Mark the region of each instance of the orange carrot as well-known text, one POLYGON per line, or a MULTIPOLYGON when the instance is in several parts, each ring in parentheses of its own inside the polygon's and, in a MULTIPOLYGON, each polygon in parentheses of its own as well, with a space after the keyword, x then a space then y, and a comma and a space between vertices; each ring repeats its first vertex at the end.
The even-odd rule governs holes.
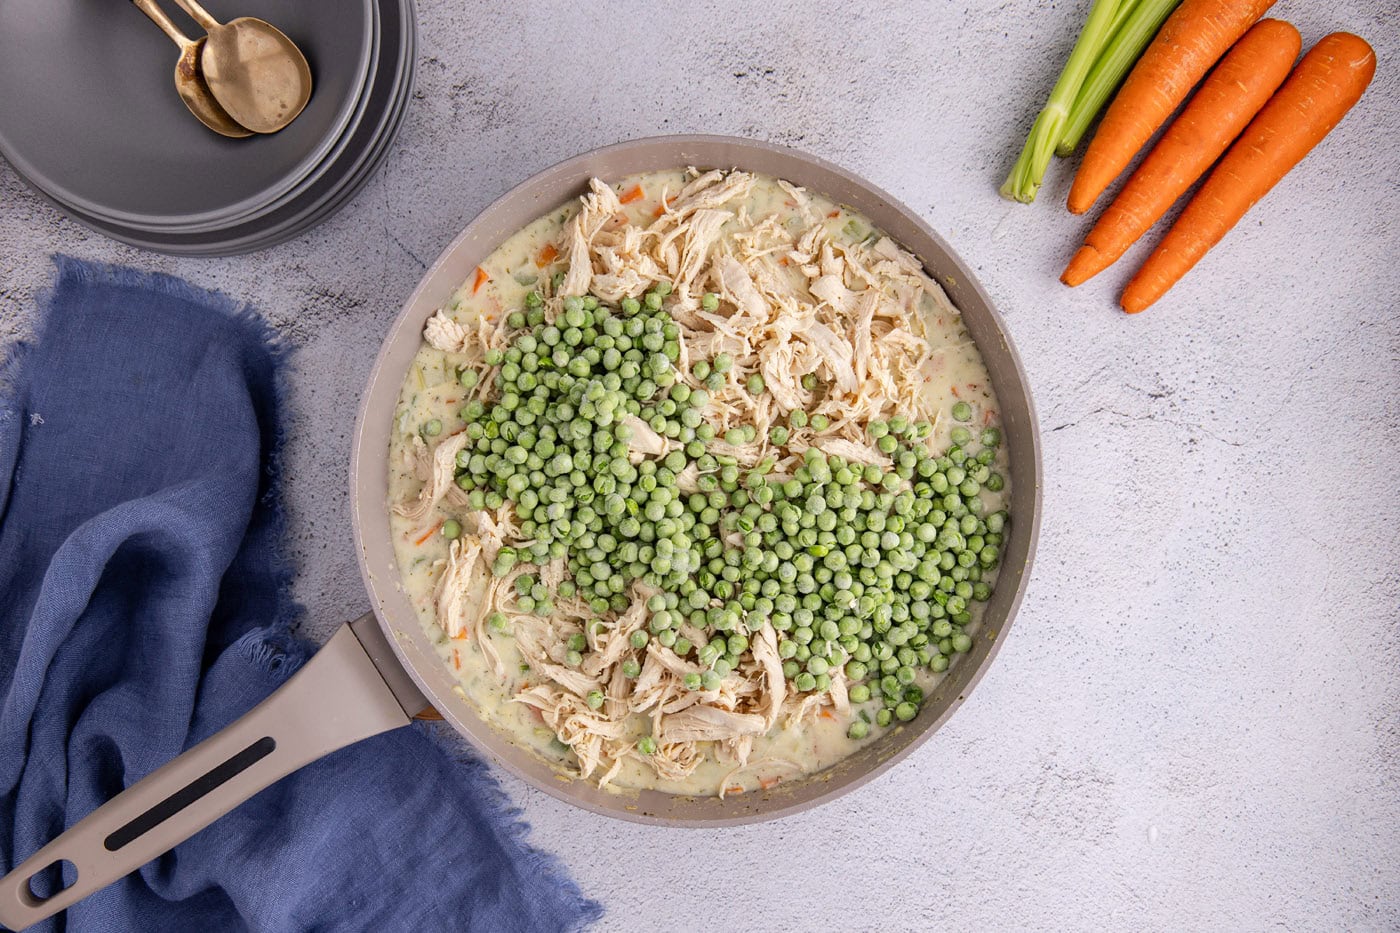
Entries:
POLYGON ((1122 171, 1201 78, 1242 35, 1268 10, 1275 0, 1185 0, 1164 24, 1123 85, 1106 112, 1086 152, 1068 195, 1069 211, 1083 214, 1122 171))
POLYGON ((483 268, 477 267, 471 293, 475 294, 485 282, 489 281, 489 276, 483 268))
POLYGON ((438 522, 431 527, 419 538, 415 542, 415 546, 420 546, 424 543, 436 532, 440 529, 444 521, 440 519, 438 522))
POLYGON ((1311 49, 1217 165, 1165 237, 1125 289, 1121 302, 1125 311, 1136 314, 1152 304, 1200 260, 1282 177, 1322 140, 1360 98, 1374 74, 1376 64, 1373 49, 1358 36, 1339 32, 1326 36, 1311 49))
POLYGON ((560 254, 554 244, 546 244, 539 252, 535 261, 537 266, 541 268, 551 263, 560 254))
POLYGON ((644 194, 642 187, 638 184, 622 194, 619 198, 619 203, 626 204, 632 203, 643 198, 644 194))
POLYGON ((1060 277, 1066 285, 1077 286, 1113 263, 1138 240, 1219 157, 1287 77, 1301 47, 1301 36, 1291 24, 1266 18, 1255 25, 1221 61, 1085 238, 1083 245, 1060 277))

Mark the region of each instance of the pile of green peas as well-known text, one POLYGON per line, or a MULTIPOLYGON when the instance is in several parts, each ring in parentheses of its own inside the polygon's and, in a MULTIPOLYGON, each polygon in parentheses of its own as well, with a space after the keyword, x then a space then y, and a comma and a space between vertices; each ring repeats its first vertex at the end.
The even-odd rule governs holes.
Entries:
MULTIPOLYGON (((461 409, 469 443, 458 455, 456 480, 475 509, 513 503, 522 539, 499 551, 492 572, 505 576, 519 563, 541 564, 564 557, 569 577, 551 594, 533 573, 516 577, 516 601, 520 610, 548 616, 557 598, 582 598, 599 617, 629 609, 634 580, 657 591, 647 599, 648 624, 630 637, 639 650, 653 638, 704 669, 685 680, 690 689, 713 690, 750 649, 750 637, 769 624, 777 634, 784 675, 798 692, 826 691, 837 668, 845 672, 853 704, 880 700, 873 717, 863 711, 850 727, 852 738, 865 738, 870 728, 913 719, 924 699, 916 672, 946 670, 952 657, 970 650, 971 604, 991 597, 990 575, 1000 560, 1008 516, 985 508, 980 493, 1005 488, 994 463, 1001 432, 990 427, 973 434, 969 404, 956 402, 950 448, 935 456, 926 441, 933 428, 898 415, 865 426, 873 445, 891 459, 892 467, 867 466, 809 448, 791 477, 774 478, 772 456, 749 469, 710 448, 717 432, 704 416, 710 397, 730 380, 734 361, 723 353, 678 372, 680 328, 663 307, 670 288, 665 284, 611 308, 592 296, 566 298, 558 318, 549 322, 538 293, 508 317, 513 342, 485 359, 496 372, 489 403, 475 401, 461 409), (632 462, 628 415, 675 442, 666 454, 632 462), (679 490, 676 477, 693 463, 698 471, 697 491, 679 490), (703 634, 696 640, 680 634, 687 621, 703 634)), ((796 409, 768 430, 770 443, 781 448, 796 428, 827 429, 827 417, 796 409)), ((731 428, 720 440, 736 447, 756 440, 754 425, 731 428)), ((583 663, 587 639, 569 645, 568 663, 583 663)), ((459 374, 464 386, 475 386, 480 374, 468 367, 459 374)), ((743 387, 754 395, 766 391, 761 379, 748 378, 743 387)), ((628 659, 623 673, 635 678, 641 665, 628 659)), ((492 617, 492 629, 505 631, 506 619, 492 617)), ((818 377, 808 374, 802 384, 814 389, 818 377)))

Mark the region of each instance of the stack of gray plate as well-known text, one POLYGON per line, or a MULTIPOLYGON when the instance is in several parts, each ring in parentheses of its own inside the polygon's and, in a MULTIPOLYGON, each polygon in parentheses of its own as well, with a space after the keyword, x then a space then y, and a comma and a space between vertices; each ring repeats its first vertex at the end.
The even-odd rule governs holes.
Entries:
MULTIPOLYGON (((113 238, 145 248, 184 255, 228 255, 261 249, 295 236, 330 216, 352 198, 386 155, 401 124, 411 94, 416 42, 413 0, 205 0, 205 5, 218 20, 250 15, 272 22, 299 45, 311 65, 315 89, 304 111, 288 128, 271 135, 229 140, 204 128, 185 108, 174 88, 173 73, 179 50, 135 5, 115 0, 5 0, 0 3, 0 152, 31 186, 77 220, 113 238)), ((203 33, 171 3, 162 4, 189 36, 203 33)))

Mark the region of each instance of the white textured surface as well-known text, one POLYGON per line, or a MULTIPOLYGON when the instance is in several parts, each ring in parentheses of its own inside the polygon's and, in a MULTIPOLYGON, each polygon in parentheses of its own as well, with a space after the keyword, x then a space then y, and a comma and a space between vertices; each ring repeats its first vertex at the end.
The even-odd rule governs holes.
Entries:
POLYGON ((897 195, 951 239, 1001 307, 1026 363, 1042 415, 1046 477, 1043 539, 1025 607, 994 668, 952 723, 893 773, 835 803, 780 823, 714 832, 668 831, 601 821, 506 779, 544 846, 563 853, 586 889, 609 906, 605 929, 893 930, 1031 928, 1393 929, 1400 925, 1400 563, 1400 229, 1400 39, 1393 0, 1282 1, 1273 12, 1298 24, 1308 45, 1332 29, 1353 29, 1376 44, 1381 71, 1359 108, 1161 304, 1136 319, 1118 314, 1111 300, 1144 248, 1118 269, 1071 293, 1054 279, 1086 224, 1062 211, 1070 167, 1057 163, 1039 203, 1027 209, 998 200, 995 192, 1082 22, 1088 2, 933 2, 885 10, 878 4, 692 4, 670 13, 647 4, 515 4, 422 0, 419 90, 396 153, 350 208, 316 231, 264 254, 226 260, 175 260, 116 245, 61 217, 0 164, 0 338, 23 331, 53 250, 169 271, 252 301, 298 346, 286 471, 300 595, 318 637, 365 607, 349 539, 345 468, 355 402, 385 327, 428 263, 477 210, 532 172, 595 145, 664 132, 726 132, 788 143, 841 163, 897 195))

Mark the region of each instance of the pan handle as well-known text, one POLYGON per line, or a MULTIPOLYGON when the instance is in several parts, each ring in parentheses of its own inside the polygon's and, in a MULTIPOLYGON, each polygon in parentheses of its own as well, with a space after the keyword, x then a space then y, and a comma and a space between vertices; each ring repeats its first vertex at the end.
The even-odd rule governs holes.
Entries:
POLYGON ((18 930, 47 918, 164 853, 266 787, 311 762, 355 742, 404 725, 427 704, 392 655, 372 613, 344 626, 286 683, 237 721, 184 753, 107 802, 24 861, 0 881, 0 925, 18 930), (76 880, 50 897, 36 897, 29 883, 34 876, 60 860, 76 868, 76 880))

